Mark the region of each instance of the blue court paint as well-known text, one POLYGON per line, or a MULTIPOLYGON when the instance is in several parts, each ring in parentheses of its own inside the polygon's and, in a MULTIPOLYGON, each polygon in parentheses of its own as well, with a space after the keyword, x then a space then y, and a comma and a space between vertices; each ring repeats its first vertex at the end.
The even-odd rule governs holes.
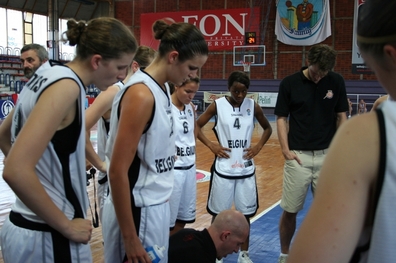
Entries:
MULTIPOLYGON (((254 263, 277 263, 280 252, 279 229, 279 219, 283 211, 278 202, 272 207, 252 219, 250 237, 249 256, 254 263)), ((309 190, 304 206, 303 210, 298 213, 297 218, 297 231, 310 206, 312 199, 312 192, 309 190)), ((223 263, 237 263, 239 253, 235 253, 223 259, 223 263)))

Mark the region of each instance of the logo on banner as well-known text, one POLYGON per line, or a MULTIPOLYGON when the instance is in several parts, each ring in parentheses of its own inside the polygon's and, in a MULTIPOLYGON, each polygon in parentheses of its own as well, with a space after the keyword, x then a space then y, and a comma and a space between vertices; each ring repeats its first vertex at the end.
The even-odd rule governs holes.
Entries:
POLYGON ((329 0, 295 0, 293 1, 289 0, 285 1, 281 0, 277 0, 277 7, 276 20, 275 33, 277 36, 278 40, 286 44, 299 46, 306 45, 312 45, 321 42, 331 35, 329 0))
MULTIPOLYGON (((161 19, 169 24, 177 22, 183 22, 195 25, 203 34, 210 50, 232 50, 234 46, 243 46, 245 43, 245 32, 260 32, 260 7, 255 7, 253 8, 227 9, 215 10, 205 10, 174 12, 152 13, 146 13, 141 15, 141 27, 140 44, 149 46, 157 50, 160 41, 153 39, 152 26, 155 21, 161 19)), ((259 38, 258 33, 254 38, 259 38)))
POLYGON ((15 106, 13 102, 10 100, 5 100, 1 105, 1 115, 0 117, 3 118, 7 117, 12 110, 15 106))

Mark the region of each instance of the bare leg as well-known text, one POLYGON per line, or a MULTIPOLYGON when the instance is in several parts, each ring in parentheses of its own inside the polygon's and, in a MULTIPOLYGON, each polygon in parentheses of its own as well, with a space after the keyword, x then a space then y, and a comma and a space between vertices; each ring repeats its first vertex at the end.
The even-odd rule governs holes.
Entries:
MULTIPOLYGON (((244 243, 241 246, 241 251, 248 251, 249 247, 250 232, 246 239, 244 243)), ((249 218, 245 216, 246 219, 250 227, 250 218, 249 218)))
POLYGON ((292 239, 296 229, 296 219, 297 213, 290 213, 285 211, 284 210, 280 220, 279 227, 280 241, 281 249, 281 253, 285 254, 289 254, 289 249, 291 242, 292 239))
POLYGON ((250 233, 247 237, 247 238, 243 244, 241 246, 241 251, 248 251, 249 247, 249 241, 250 233))

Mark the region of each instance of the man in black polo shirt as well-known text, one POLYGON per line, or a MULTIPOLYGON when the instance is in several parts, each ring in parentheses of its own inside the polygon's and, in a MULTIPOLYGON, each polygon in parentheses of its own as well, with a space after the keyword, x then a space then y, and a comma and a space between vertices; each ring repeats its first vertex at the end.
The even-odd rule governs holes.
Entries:
POLYGON ((296 215, 303 207, 307 192, 310 184, 314 192, 322 163, 330 143, 338 127, 347 120, 346 113, 348 107, 345 83, 342 76, 332 71, 335 65, 336 53, 329 45, 320 44, 312 47, 308 54, 308 67, 304 67, 298 72, 283 79, 280 85, 275 111, 277 118, 277 130, 282 152, 285 158, 282 199, 280 205, 284 211, 280 219, 279 230, 280 234, 281 252, 278 262, 282 263, 286 262, 290 244, 296 228, 296 215))
POLYGON ((168 261, 171 263, 214 263, 218 259, 225 257, 229 254, 239 251, 240 247, 246 239, 249 233, 249 225, 245 217, 241 212, 234 210, 224 210, 217 215, 212 224, 208 228, 201 231, 185 228, 170 236, 168 254, 168 261))

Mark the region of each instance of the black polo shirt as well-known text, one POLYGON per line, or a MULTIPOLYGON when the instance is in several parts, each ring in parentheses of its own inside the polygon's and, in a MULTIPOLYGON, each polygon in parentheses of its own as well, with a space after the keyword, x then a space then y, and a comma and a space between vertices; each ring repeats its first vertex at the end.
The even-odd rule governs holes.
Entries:
POLYGON ((210 263, 216 261, 216 249, 213 241, 206 229, 199 231, 192 229, 182 229, 170 237, 169 241, 168 260, 169 263, 210 263))
POLYGON ((337 128, 337 113, 348 111, 348 107, 345 83, 343 77, 339 74, 331 71, 316 84, 304 76, 302 71, 308 67, 303 67, 300 71, 285 78, 281 81, 275 110, 275 115, 282 117, 289 117, 289 126, 288 139, 289 149, 294 150, 319 150, 328 148, 337 128))

